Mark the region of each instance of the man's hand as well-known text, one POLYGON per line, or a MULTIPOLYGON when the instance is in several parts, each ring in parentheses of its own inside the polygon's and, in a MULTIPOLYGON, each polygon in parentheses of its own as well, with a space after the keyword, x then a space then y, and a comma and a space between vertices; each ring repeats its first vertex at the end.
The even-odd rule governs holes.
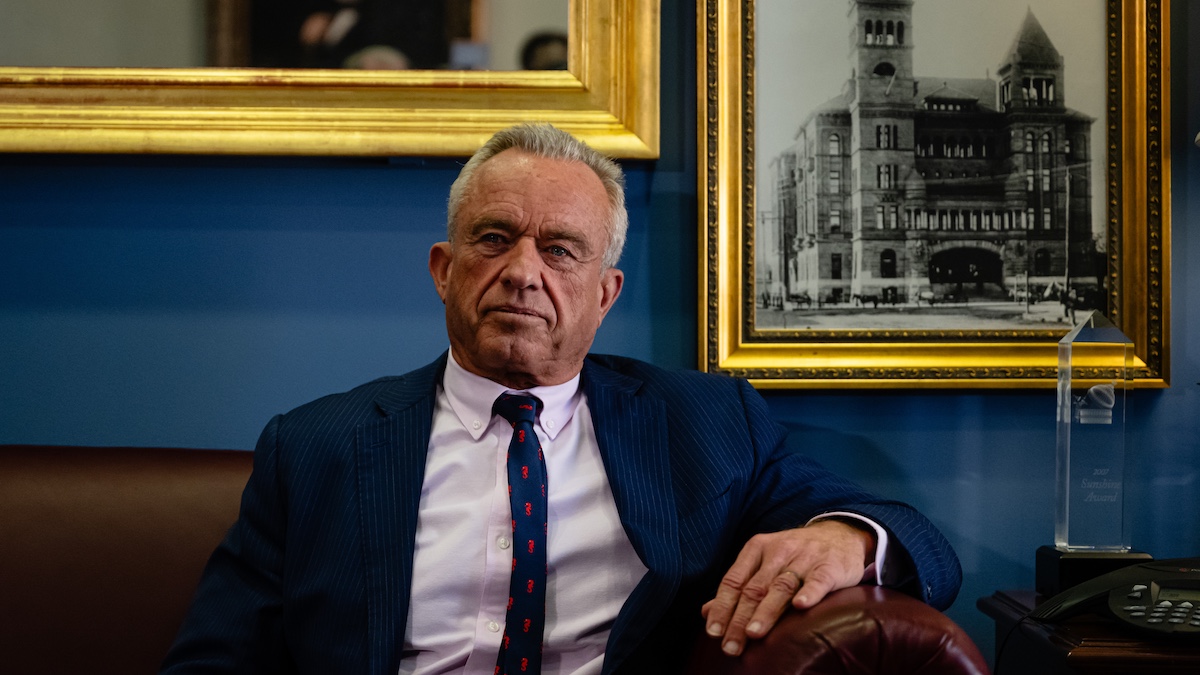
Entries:
POLYGON ((874 559, 875 537, 873 533, 838 520, 819 520, 805 527, 754 536, 746 545, 722 580, 716 596, 702 607, 708 635, 721 638, 723 652, 735 656, 741 653, 747 638, 756 639, 765 636, 790 604, 799 609, 812 607, 831 591, 860 584, 865 568, 874 559))

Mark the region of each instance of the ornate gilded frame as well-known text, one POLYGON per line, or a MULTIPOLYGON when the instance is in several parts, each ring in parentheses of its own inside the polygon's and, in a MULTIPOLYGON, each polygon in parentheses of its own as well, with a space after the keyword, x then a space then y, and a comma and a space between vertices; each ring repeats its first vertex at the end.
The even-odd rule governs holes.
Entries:
MULTIPOLYGON (((763 388, 1015 388, 1055 386, 1058 342, 1067 329, 1034 331, 881 332, 847 331, 770 339, 753 325, 754 233, 754 0, 704 0, 698 21, 699 205, 699 264, 700 368, 742 377, 763 388)), ((1108 316, 1136 343, 1138 386, 1168 386, 1170 289, 1169 94, 1169 0, 1107 0, 1107 158, 1108 316)))
POLYGON ((276 155, 469 155, 498 129, 525 120, 550 121, 618 158, 654 158, 658 156, 659 0, 571 0, 569 72, 362 71, 229 69, 0 68, 0 152, 271 154, 276 155))

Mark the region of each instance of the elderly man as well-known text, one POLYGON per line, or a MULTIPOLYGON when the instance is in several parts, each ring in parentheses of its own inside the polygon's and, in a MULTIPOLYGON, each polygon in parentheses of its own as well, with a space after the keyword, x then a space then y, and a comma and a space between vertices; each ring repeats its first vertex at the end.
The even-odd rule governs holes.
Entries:
POLYGON ((961 579, 958 561, 931 523, 906 505, 873 497, 788 448, 761 398, 745 382, 693 372, 669 372, 632 359, 588 354, 596 331, 620 294, 624 276, 617 266, 628 226, 620 168, 564 132, 547 125, 525 125, 497 133, 465 166, 449 192, 448 239, 430 249, 429 270, 445 308, 450 351, 422 369, 315 401, 270 421, 260 439, 238 521, 215 553, 164 672, 397 673, 678 673, 689 642, 702 628, 731 655, 768 633, 787 607, 810 607, 831 590, 861 583, 893 584, 940 608, 951 604, 961 579))

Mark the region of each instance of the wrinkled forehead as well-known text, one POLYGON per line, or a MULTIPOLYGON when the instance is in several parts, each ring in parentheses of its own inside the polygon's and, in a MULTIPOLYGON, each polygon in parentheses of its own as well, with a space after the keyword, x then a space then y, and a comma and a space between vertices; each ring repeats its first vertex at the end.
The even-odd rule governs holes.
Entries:
POLYGON ((456 230, 465 224, 462 219, 482 207, 495 203, 518 203, 529 208, 543 208, 549 211, 577 211, 576 215, 587 213, 606 230, 611 206, 604 183, 591 167, 577 159, 547 157, 516 148, 509 148, 480 163, 467 177, 453 225, 456 230))

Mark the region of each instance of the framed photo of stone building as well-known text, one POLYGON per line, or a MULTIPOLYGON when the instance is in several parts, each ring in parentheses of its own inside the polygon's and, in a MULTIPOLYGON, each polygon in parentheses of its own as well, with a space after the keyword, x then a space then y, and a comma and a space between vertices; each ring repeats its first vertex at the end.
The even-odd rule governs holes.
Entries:
POLYGON ((1169 322, 1168 41, 1169 0, 704 0, 699 24, 701 203, 701 368, 749 378, 762 387, 1050 387, 1056 379, 1058 341, 1090 310, 1101 311, 1135 342, 1139 386, 1167 386, 1169 322))

